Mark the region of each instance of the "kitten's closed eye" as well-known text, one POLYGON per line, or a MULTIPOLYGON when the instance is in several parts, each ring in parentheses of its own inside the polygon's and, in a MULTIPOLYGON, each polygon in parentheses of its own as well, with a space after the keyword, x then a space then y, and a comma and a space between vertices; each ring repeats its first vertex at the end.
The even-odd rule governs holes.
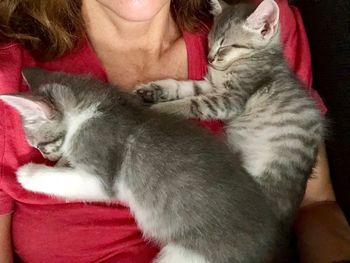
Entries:
POLYGON ((220 47, 220 50, 233 48, 246 49, 253 49, 250 47, 245 45, 237 44, 229 44, 231 45, 227 45, 220 47))
POLYGON ((242 50, 247 51, 252 48, 245 45, 235 44, 231 44, 229 45, 221 46, 218 50, 217 56, 218 56, 217 60, 218 62, 223 61, 225 56, 229 54, 234 49, 238 49, 242 50))

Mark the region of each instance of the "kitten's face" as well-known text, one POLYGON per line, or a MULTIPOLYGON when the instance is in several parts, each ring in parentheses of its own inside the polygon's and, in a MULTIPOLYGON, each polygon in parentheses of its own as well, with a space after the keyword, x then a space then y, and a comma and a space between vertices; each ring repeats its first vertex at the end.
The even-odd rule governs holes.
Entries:
POLYGON ((37 148, 41 153, 44 157, 52 161, 56 161, 60 159, 63 153, 62 148, 64 142, 66 131, 65 122, 59 117, 55 117, 42 122, 41 123, 29 124, 23 119, 23 125, 28 142, 31 146, 37 148))
POLYGON ((209 46, 210 50, 208 56, 209 65, 218 70, 225 70, 236 61, 243 58, 249 57, 255 51, 254 47, 246 36, 245 36, 241 26, 232 23, 230 27, 218 27, 209 34, 209 46))
POLYGON ((34 93, 30 93, 18 95, 1 95, 0 99, 16 109, 21 114, 23 127, 25 132, 28 143, 33 147, 37 148, 42 154, 46 158, 50 160, 55 161, 62 157, 62 153, 61 148, 63 144, 66 131, 66 127, 63 115, 52 102, 54 99, 49 90, 53 88, 49 85, 45 85, 44 87, 39 87, 34 93))
POLYGON ((20 114, 22 119, 22 123, 28 143, 39 150, 45 158, 55 161, 59 160, 63 156, 62 147, 65 141, 66 132, 68 127, 64 117, 64 113, 66 105, 71 105, 75 103, 75 98, 70 88, 62 82, 59 74, 37 69, 24 69, 23 75, 31 90, 31 92, 20 94, 0 95, 0 100, 16 109, 20 114))
POLYGON ((241 4, 230 6, 221 1, 212 0, 213 14, 215 15, 213 28, 210 32, 208 39, 209 49, 208 61, 210 66, 218 70, 225 70, 237 61, 248 58, 258 50, 262 49, 268 46, 278 31, 279 11, 277 4, 272 0, 265 0, 253 11, 250 6, 241 4))

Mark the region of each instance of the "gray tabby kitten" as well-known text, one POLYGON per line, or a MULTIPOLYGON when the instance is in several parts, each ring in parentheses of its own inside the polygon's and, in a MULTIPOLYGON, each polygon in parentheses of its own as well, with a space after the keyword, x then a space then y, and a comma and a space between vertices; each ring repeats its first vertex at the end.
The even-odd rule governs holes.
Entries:
POLYGON ((40 150, 44 156, 52 160, 59 160, 55 167, 31 163, 23 166, 17 171, 18 181, 26 189, 71 200, 98 201, 120 201, 129 206, 146 238, 150 238, 163 246, 160 256, 155 261, 159 263, 220 263, 243 262, 270 262, 276 259, 283 250, 284 242, 278 221, 266 201, 258 185, 242 167, 240 161, 222 141, 201 128, 182 119, 155 112, 143 107, 138 97, 122 93, 112 86, 86 77, 81 77, 60 73, 52 73, 37 69, 27 69, 23 73, 33 92, 24 94, 0 95, 0 99, 15 108, 22 116, 23 126, 29 143, 40 150))
POLYGON ((225 120, 227 139, 233 150, 240 153, 245 167, 262 187, 274 209, 277 216, 284 222, 290 223, 302 198, 307 180, 315 163, 318 146, 322 143, 324 130, 322 116, 315 106, 285 62, 280 42, 279 25, 279 7, 273 0, 265 0, 254 10, 252 6, 245 4, 229 5, 222 1, 212 0, 212 12, 214 16, 214 24, 209 36, 208 74, 203 81, 190 81, 162 80, 143 85, 135 90, 147 102, 164 102, 152 106, 156 110, 192 118, 208 119, 213 118, 225 120))

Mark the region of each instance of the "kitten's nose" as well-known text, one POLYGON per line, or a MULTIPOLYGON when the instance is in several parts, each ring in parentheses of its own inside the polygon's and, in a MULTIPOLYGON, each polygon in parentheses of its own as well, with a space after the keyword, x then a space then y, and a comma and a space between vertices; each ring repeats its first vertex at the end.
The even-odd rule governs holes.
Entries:
POLYGON ((215 60, 215 56, 208 56, 208 62, 211 63, 215 60))
POLYGON ((39 143, 37 146, 37 147, 42 153, 47 154, 48 154, 46 147, 47 144, 45 143, 39 143))

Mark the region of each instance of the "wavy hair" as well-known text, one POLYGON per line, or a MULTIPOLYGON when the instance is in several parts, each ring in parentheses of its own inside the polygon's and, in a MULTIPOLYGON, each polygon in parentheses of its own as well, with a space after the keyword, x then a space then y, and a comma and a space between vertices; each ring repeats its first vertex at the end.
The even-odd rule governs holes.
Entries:
MULTIPOLYGON (((2 0, 0 3, 0 42, 4 43, 13 41, 21 43, 25 47, 38 59, 43 60, 48 60, 57 58, 72 50, 84 36, 84 22, 81 12, 82 0, 2 0)), ((181 30, 194 31, 198 29, 202 21, 209 17, 207 0, 172 0, 172 12, 175 20, 181 30)))

